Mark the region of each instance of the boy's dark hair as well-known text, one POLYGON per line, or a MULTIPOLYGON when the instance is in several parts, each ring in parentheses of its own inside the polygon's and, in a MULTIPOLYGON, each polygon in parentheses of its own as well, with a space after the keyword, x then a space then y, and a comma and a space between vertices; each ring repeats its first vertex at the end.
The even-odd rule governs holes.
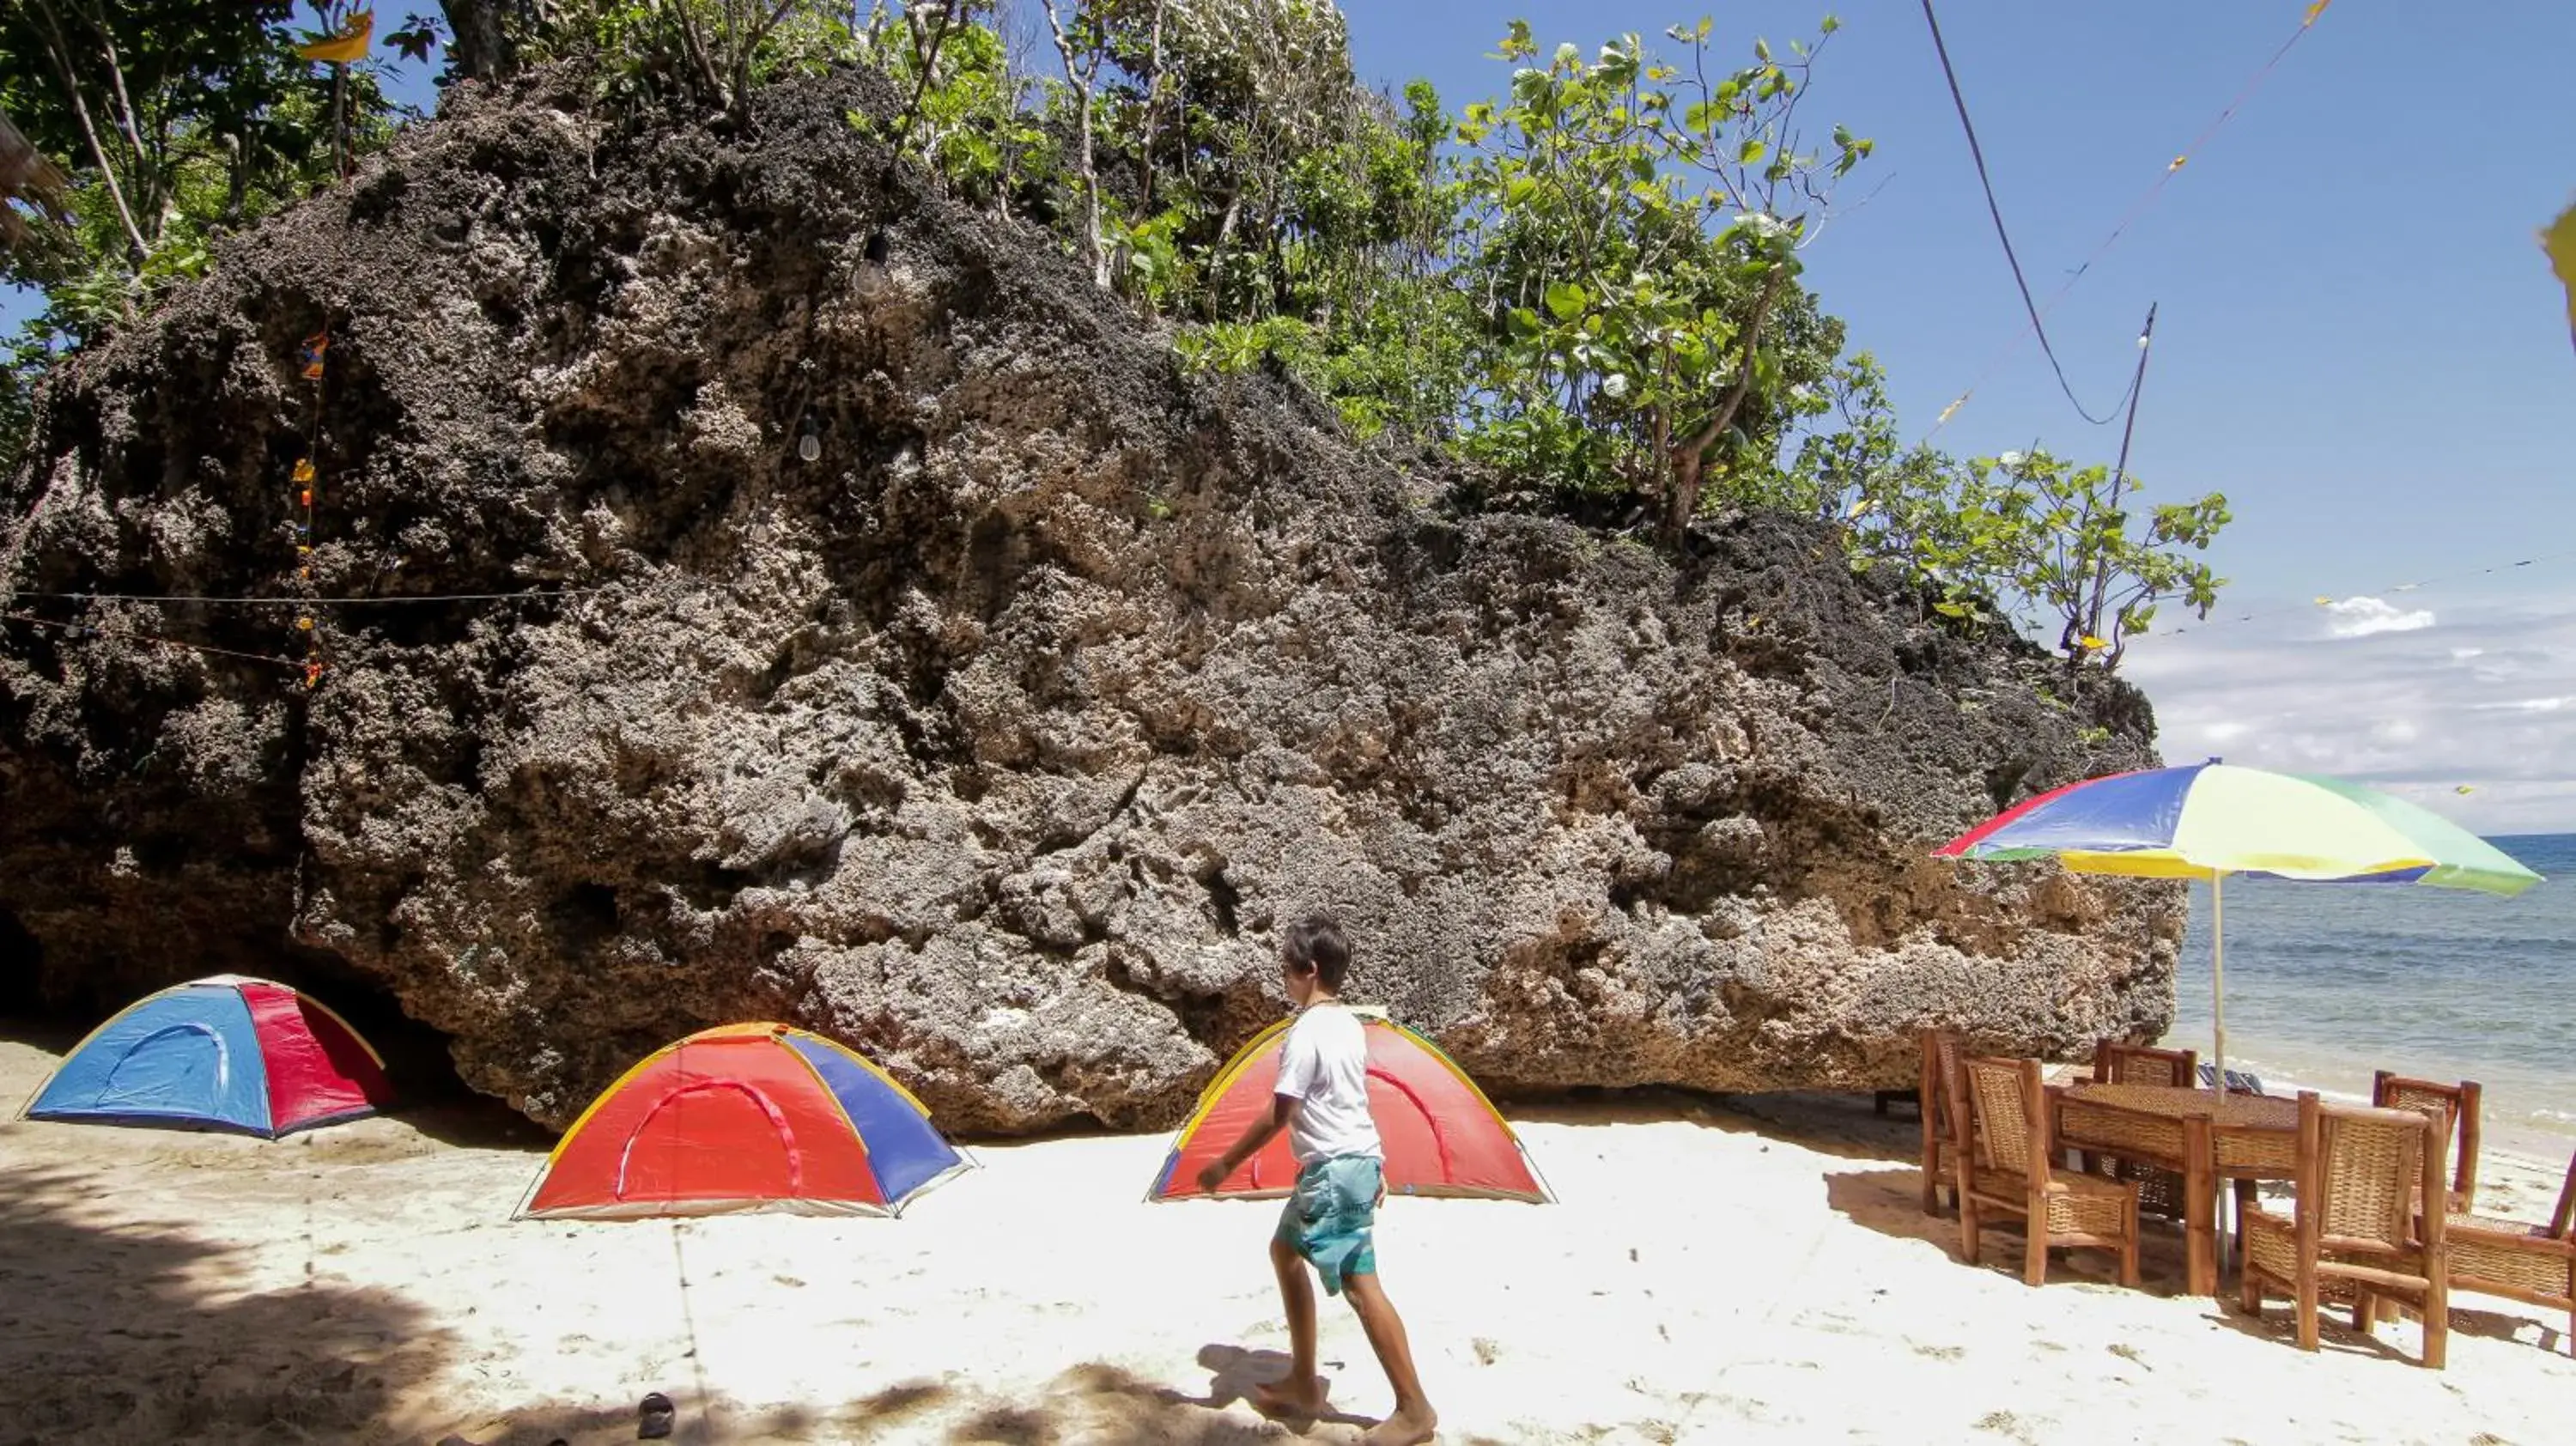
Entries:
POLYGON ((1318 913, 1300 920, 1287 931, 1283 947, 1286 960, 1298 973, 1313 972, 1327 990, 1338 992, 1346 977, 1350 955, 1347 939, 1340 923, 1331 915, 1318 913))

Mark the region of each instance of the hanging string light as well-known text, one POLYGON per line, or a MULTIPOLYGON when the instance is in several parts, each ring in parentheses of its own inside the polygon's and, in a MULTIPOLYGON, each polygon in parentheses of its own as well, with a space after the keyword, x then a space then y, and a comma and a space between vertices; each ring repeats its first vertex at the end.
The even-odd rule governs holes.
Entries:
POLYGON ((327 326, 305 340, 300 349, 301 376, 311 387, 312 413, 307 432, 305 453, 293 466, 291 477, 296 518, 295 531, 296 592, 307 599, 296 616, 295 627, 303 645, 302 683, 309 692, 317 686, 327 666, 319 631, 311 609, 315 500, 319 477, 312 457, 317 448, 329 337, 327 326))

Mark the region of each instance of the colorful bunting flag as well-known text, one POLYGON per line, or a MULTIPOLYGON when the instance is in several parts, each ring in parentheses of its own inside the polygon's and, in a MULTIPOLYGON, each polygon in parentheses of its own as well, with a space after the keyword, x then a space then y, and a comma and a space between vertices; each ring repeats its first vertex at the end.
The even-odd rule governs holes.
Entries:
POLYGON ((2541 246, 2551 262, 2553 271, 2567 294, 2571 339, 2576 341, 2576 205, 2572 205, 2541 233, 2541 246))
POLYGON ((348 63, 363 61, 367 55, 372 35, 373 15, 372 10, 353 13, 339 30, 298 47, 299 55, 313 61, 348 63))

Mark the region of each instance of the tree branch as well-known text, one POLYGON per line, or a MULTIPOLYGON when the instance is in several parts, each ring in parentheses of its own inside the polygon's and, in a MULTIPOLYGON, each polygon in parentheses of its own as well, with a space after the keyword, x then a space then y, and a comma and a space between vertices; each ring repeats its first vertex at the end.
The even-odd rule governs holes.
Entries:
POLYGON ((47 54, 55 65, 58 76, 129 242, 129 270, 139 273, 150 249, 117 176, 117 169, 102 142, 71 62, 70 48, 59 19, 48 0, 33 0, 34 9, 44 28, 47 54))
POLYGON ((1698 503, 1707 450, 1733 422, 1750 395, 1755 379, 1756 361, 1761 331, 1770 311, 1787 280, 1786 267, 1774 265, 1744 329, 1742 358, 1736 383, 1718 411, 1680 447, 1667 463, 1666 536, 1677 538, 1685 531, 1698 503))

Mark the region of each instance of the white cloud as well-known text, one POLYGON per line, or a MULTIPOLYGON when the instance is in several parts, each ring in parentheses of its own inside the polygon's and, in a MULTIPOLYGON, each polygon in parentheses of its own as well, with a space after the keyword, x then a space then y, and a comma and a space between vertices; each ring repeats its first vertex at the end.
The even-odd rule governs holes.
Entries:
MULTIPOLYGON (((2576 831, 2576 616, 2576 594, 2512 605, 2451 601, 2435 634, 2422 622, 2345 635, 2354 640, 2322 647, 2316 614, 2299 608, 2226 627, 2187 624, 2185 634, 2151 633, 2133 641, 2121 669, 2155 704, 2163 758, 2176 764, 2221 754, 2231 762, 2350 778, 2404 796, 2482 833, 2576 831)), ((2357 607, 2333 620, 2337 627, 2377 613, 2357 607)))
POLYGON ((2358 596, 2330 602, 2324 606, 2331 619, 2328 626, 2329 635, 2336 638, 2356 638, 2382 633, 2413 631, 2435 626, 2435 616, 2428 610, 2401 611, 2377 597, 2358 596))

